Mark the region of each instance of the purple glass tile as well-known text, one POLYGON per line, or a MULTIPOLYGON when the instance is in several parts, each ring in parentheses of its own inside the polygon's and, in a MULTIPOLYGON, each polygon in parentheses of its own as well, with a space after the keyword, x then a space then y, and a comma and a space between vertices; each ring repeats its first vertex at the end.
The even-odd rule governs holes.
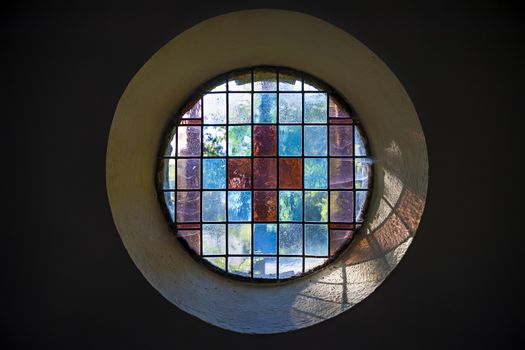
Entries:
POLYGON ((349 189, 353 188, 353 160, 349 158, 330 158, 330 189, 349 189))
POLYGON ((351 125, 330 125, 330 133, 329 140, 330 144, 329 149, 329 154, 332 156, 351 156, 353 147, 352 146, 353 131, 351 125))
POLYGON ((178 191, 177 194, 177 213, 176 218, 177 222, 200 222, 200 193, 196 191, 178 191))
POLYGON ((352 222, 353 220, 354 206, 353 191, 330 191, 330 220, 334 222, 352 222))
POLYGON ((200 159, 177 159, 177 189, 200 189, 200 159))

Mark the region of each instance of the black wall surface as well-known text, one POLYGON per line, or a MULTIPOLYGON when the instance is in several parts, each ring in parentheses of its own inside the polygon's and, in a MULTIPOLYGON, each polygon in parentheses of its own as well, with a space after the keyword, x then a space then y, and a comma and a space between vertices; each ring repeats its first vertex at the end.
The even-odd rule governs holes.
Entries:
POLYGON ((118 348, 174 349, 183 346, 212 349, 229 345, 234 348, 352 348, 356 349, 503 348, 517 347, 523 319, 520 261, 523 256, 523 231, 520 227, 521 177, 518 168, 521 129, 524 71, 522 12, 506 1, 450 1, 438 4, 399 1, 382 4, 372 1, 213 1, 123 2, 23 2, 3 8, 1 15, 1 97, 3 169, 1 251, 0 255, 1 283, 1 348, 99 349, 118 348), (234 10, 259 7, 291 9, 312 14, 345 29, 377 53, 398 76, 414 102, 426 134, 430 163, 430 182, 427 205, 418 233, 403 261, 378 290, 352 310, 319 325, 287 334, 264 336, 241 335, 215 328, 181 311, 160 296, 141 275, 125 251, 112 221, 105 188, 105 151, 112 118, 118 100, 130 79, 149 57, 173 37, 204 19, 234 10))

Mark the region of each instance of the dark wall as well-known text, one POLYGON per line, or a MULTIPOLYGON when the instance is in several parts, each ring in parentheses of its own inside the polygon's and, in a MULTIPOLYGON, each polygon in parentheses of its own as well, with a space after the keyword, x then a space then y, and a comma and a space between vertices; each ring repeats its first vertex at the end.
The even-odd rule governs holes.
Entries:
POLYGON ((3 225, 1 240, 1 348, 101 349, 112 348, 135 348, 170 349, 184 345, 210 349, 229 344, 235 348, 297 348, 297 344, 327 348, 471 348, 509 348, 517 341, 523 318, 520 260, 523 255, 523 232, 519 228, 520 183, 517 162, 524 158, 518 153, 524 83, 522 14, 510 2, 494 1, 473 2, 453 1, 443 4, 393 2, 389 5, 360 1, 220 1, 215 0, 136 4, 129 2, 71 4, 58 2, 13 4, 1 12, 2 72, 1 78, 3 174, 5 178, 2 203, 3 225), (112 117, 118 100, 132 76, 155 51, 179 33, 206 18, 239 9, 260 7, 292 9, 312 14, 343 28, 376 52, 397 75, 414 101, 426 134, 430 161, 430 182, 427 205, 417 236, 403 261, 378 290, 352 310, 319 325, 289 334, 266 336, 237 335, 208 325, 181 311, 160 296, 141 275, 127 254, 112 221, 105 188, 105 150, 112 117))

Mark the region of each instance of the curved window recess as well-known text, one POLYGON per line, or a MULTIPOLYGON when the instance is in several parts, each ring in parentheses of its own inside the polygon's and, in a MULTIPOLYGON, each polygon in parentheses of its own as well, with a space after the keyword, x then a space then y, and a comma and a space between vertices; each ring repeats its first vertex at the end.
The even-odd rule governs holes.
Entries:
POLYGON ((234 12, 204 21, 183 33, 160 49, 138 72, 127 87, 118 104, 109 135, 106 165, 106 180, 109 201, 116 226, 124 245, 133 261, 144 276, 164 297, 181 309, 213 325, 242 333, 279 333, 306 327, 325 321, 351 308, 372 293, 398 264, 412 241, 423 212, 428 182, 428 165, 425 138, 413 105, 398 79, 374 53, 349 34, 321 20, 304 14, 278 10, 251 10, 234 12), (192 259, 167 224, 155 185, 159 161, 159 147, 166 132, 166 126, 191 94, 211 77, 242 67, 252 67, 262 63, 290 67, 312 74, 335 88, 343 99, 350 102, 366 132, 373 157, 373 189, 362 228, 349 245, 331 264, 302 278, 294 278, 285 283, 272 284, 246 283, 222 276, 192 259))
POLYGON ((363 223, 372 185, 372 163, 364 132, 350 107, 334 89, 305 73, 282 67, 260 66, 228 72, 204 85, 175 115, 160 151, 157 189, 166 217, 174 234, 193 257, 229 277, 255 282, 273 282, 304 276, 332 262, 348 245, 363 223))

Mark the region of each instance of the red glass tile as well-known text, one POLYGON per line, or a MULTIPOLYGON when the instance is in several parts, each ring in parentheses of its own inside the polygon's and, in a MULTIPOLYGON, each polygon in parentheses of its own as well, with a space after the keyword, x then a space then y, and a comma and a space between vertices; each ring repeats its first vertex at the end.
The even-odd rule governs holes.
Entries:
POLYGON ((254 189, 275 189, 277 186, 277 158, 253 158, 254 164, 253 163, 254 174, 254 189))
POLYGON ((354 230, 330 230, 330 256, 334 256, 347 246, 347 245, 351 240, 353 236, 354 230))
POLYGON ((228 158, 228 188, 233 189, 247 189, 251 188, 251 158, 228 158))
POLYGON ((277 191, 254 191, 254 221, 277 221, 277 191))
POLYGON ((353 229, 354 227, 354 225, 352 224, 341 224, 337 223, 339 224, 331 224, 329 225, 330 229, 353 229))
POLYGON ((200 231, 198 230, 178 230, 177 233, 177 237, 185 241, 188 245, 196 254, 200 254, 200 231))
POLYGON ((200 229, 200 224, 177 224, 177 228, 180 229, 200 229))
POLYGON ((330 119, 329 122, 331 124, 351 124, 353 123, 352 119, 330 119))
POLYGON ((181 126, 182 125, 199 125, 201 124, 201 120, 199 119, 184 119, 180 121, 181 126))
POLYGON ((332 118, 350 118, 350 116, 343 102, 333 96, 329 96, 329 117, 332 118))
POLYGON ((277 141, 276 130, 277 130, 275 125, 254 125, 253 139, 254 138, 253 142, 254 156, 275 156, 277 151, 277 141))
POLYGON ((298 189, 302 188, 303 176, 302 162, 302 158, 279 158, 279 187, 283 189, 298 189))

